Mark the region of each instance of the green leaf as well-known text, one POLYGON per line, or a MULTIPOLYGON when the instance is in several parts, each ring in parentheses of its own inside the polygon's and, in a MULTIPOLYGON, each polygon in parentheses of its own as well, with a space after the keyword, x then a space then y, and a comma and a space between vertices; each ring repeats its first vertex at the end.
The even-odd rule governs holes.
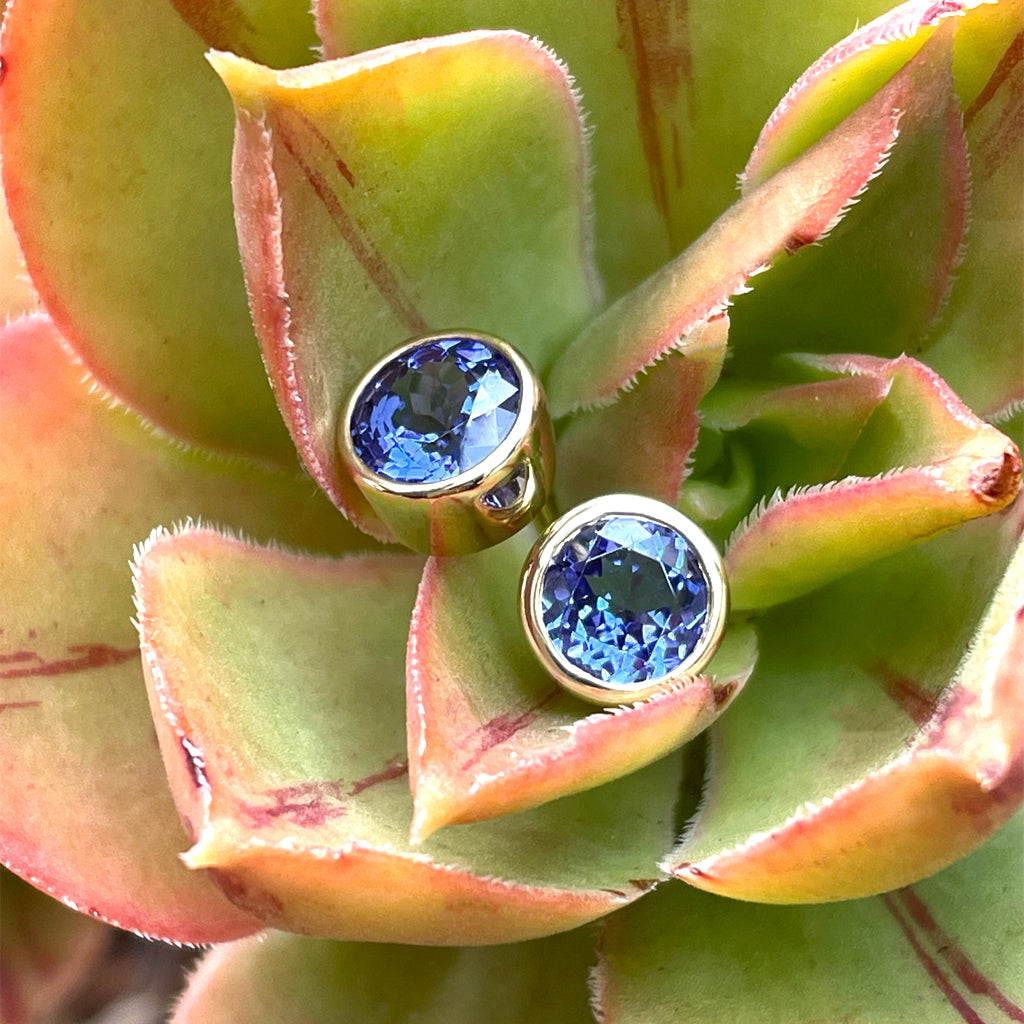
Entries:
POLYGON ((703 806, 665 867, 690 884, 739 898, 767 902, 817 902, 867 895, 916 881, 970 851, 1012 814, 1022 799, 1020 761, 1024 754, 1024 545, 1017 545, 1023 508, 1017 506, 877 563, 799 601, 775 609, 758 620, 761 657, 740 701, 711 730, 710 768, 703 806))
POLYGON ((846 1024, 899 1024, 922 1021, 934 1024, 1007 1024, 1024 1020, 1024 932, 1019 911, 1022 901, 1022 818, 1018 816, 976 853, 932 878, 881 897, 822 906, 792 907, 753 906, 669 885, 607 922, 595 982, 595 1011, 600 1019, 625 1024, 670 1024, 683 1019, 714 1022, 743 1021, 752 1024, 804 1024, 842 1020, 846 1024))
MULTIPOLYGON (((230 104, 201 55, 208 43, 187 26, 171 3, 143 0, 21 0, 12 4, 4 24, 5 69, 0 124, 5 192, 30 273, 50 313, 97 381, 163 428, 191 442, 294 464, 294 455, 274 405, 252 330, 238 259, 229 188, 231 132, 230 104)), ((309 17, 302 2, 273 7, 255 0, 219 4, 208 0, 177 0, 190 25, 208 27, 215 39, 227 35, 264 60, 309 61, 309 17)))
POLYGON ((470 33, 278 73, 224 53, 210 56, 235 99, 237 114, 234 185, 243 260, 265 361, 294 440, 314 478, 339 506, 377 536, 385 531, 340 465, 335 442, 340 407, 369 363, 405 339, 429 330, 468 326, 510 340, 540 371, 587 317, 595 300, 585 205, 584 152, 579 110, 563 68, 540 44, 516 33, 470 33))
POLYGON ((727 308, 733 296, 745 290, 747 279, 766 268, 779 254, 811 243, 828 233, 885 161, 897 137, 903 113, 949 79, 948 48, 928 46, 862 106, 798 158, 744 196, 683 253, 605 311, 571 343, 552 368, 548 383, 548 396, 554 416, 608 402, 642 370, 673 348, 686 352, 700 337, 704 326, 727 308))
POLYGON ((93 915, 146 934, 184 942, 218 941, 251 932, 257 924, 231 906, 206 879, 187 871, 176 857, 185 837, 168 793, 146 701, 132 606, 128 565, 133 545, 159 522, 170 524, 189 515, 222 520, 262 538, 338 552, 365 541, 305 479, 183 449, 82 383, 82 370, 67 354, 49 320, 38 317, 17 321, 0 335, 2 357, 0 439, 5 475, 0 495, 0 568, 4 581, 0 619, 0 676, 4 681, 0 720, 0 769, 5 787, 0 816, 0 856, 15 871, 93 915))
POLYGON ((738 695, 756 660, 756 642, 750 627, 733 629, 706 673, 661 695, 628 706, 597 710, 560 690, 529 649, 518 613, 517 586, 532 538, 523 536, 470 558, 431 558, 424 573, 410 635, 407 671, 410 778, 415 804, 412 837, 422 839, 444 824, 492 818, 597 786, 648 764, 702 731, 738 695))
POLYGON ((940 325, 938 338, 923 357, 947 379, 969 406, 993 421, 1003 422, 1024 404, 1024 238, 1018 229, 1024 218, 1024 193, 1019 185, 1024 177, 1021 104, 1024 87, 1022 59, 1024 37, 1019 30, 1019 9, 1015 34, 983 91, 964 113, 971 154, 971 211, 967 256, 959 270, 949 309, 940 325))
POLYGON ((236 1024, 240 1021, 259 1021, 263 1024, 293 1024, 297 1007, 302 1006, 303 1024, 339 1024, 339 1020, 367 1024, 564 1024, 592 1024, 588 1003, 587 972, 594 959, 593 935, 588 928, 541 940, 487 948, 438 948, 340 943, 277 933, 213 950, 201 963, 179 1005, 171 1024, 236 1024))
POLYGON ((689 345, 686 354, 673 352, 642 374, 629 391, 619 393, 612 405, 579 412, 564 424, 558 438, 556 498, 563 511, 601 494, 628 493, 650 495, 672 505, 677 504, 691 454, 697 442, 699 424, 697 405, 718 379, 726 352, 729 319, 725 315, 710 322, 701 334, 701 343, 689 345))
POLYGON ((702 426, 728 432, 731 440, 739 439, 753 460, 759 493, 770 494, 776 489, 817 483, 837 477, 853 446, 875 409, 890 391, 890 381, 881 375, 864 374, 779 386, 724 382, 702 403, 702 426))
POLYGON ((672 837, 682 759, 669 757, 604 788, 503 820, 451 829, 413 849, 408 840, 413 808, 406 775, 405 656, 408 620, 422 563, 413 556, 366 555, 333 562, 259 548, 198 528, 172 535, 157 534, 140 554, 136 568, 136 591, 147 675, 160 741, 179 812, 195 827, 196 843, 183 857, 188 866, 207 869, 235 902, 273 926, 333 938, 437 944, 485 944, 531 938, 572 928, 634 900, 652 885, 651 867, 672 837))
POLYGON ((0 991, 0 1006, 5 1024, 30 1024, 57 1019, 63 1004, 97 967, 113 933, 110 928, 65 906, 7 871, 0 870, 0 960, 3 968, 3 985, 0 991))
MULTIPOLYGON (((811 18, 799 5, 752 5, 741 0, 691 0, 686 4, 641 0, 586 4, 552 4, 544 0, 407 0, 400 4, 383 4, 370 0, 317 0, 317 24, 329 55, 347 54, 403 40, 479 28, 517 28, 541 39, 565 60, 576 81, 593 124, 594 190, 599 264, 613 299, 630 289, 703 231, 734 199, 735 173, 742 165, 771 106, 809 62, 853 26, 855 13, 844 0, 817 2, 811 18)), ((884 0, 861 3, 856 13, 871 15, 886 9, 884 0)))
POLYGON ((1010 41, 1019 31, 1020 0, 988 3, 984 0, 950 0, 939 5, 928 0, 910 0, 887 11, 831 48, 802 74, 769 117, 750 156, 743 178, 746 185, 762 182, 799 155, 840 122, 914 58, 931 38, 950 27, 941 24, 949 19, 954 22, 956 40, 953 67, 956 89, 964 108, 975 101, 1010 41))
POLYGON ((1012 501, 1020 485, 1021 463, 1019 450, 1006 436, 971 413, 936 375, 924 365, 904 357, 890 361, 864 356, 816 360, 823 369, 872 376, 886 384, 888 396, 874 411, 832 482, 795 488, 784 496, 779 490, 761 503, 733 534, 725 556, 734 609, 763 607, 784 602, 886 555, 947 530, 967 520, 996 512, 1012 501))
POLYGON ((953 24, 946 24, 924 45, 902 74, 917 75, 916 87, 909 91, 899 117, 899 137, 879 175, 823 245, 793 247, 790 257, 782 261, 734 309, 734 373, 763 372, 777 353, 798 348, 805 351, 860 351, 892 357, 904 352, 920 353, 926 331, 936 321, 952 288, 954 270, 960 258, 968 215, 968 160, 959 104, 953 91, 953 24))

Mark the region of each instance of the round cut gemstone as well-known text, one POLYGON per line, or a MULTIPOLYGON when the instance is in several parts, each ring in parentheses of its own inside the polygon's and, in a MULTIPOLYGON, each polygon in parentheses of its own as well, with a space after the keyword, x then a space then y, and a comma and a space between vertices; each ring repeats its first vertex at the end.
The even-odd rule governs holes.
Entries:
POLYGON ((666 525, 633 515, 609 515, 583 527, 554 555, 543 576, 541 594, 543 624, 554 649, 566 660, 594 679, 623 684, 646 682, 668 675, 686 660, 700 641, 707 625, 709 581, 697 554, 684 535, 666 525))
POLYGON ((355 454, 374 472, 392 481, 406 483, 436 483, 455 477, 480 463, 506 439, 518 415, 522 388, 517 370, 505 356, 479 339, 454 337, 428 341, 391 359, 372 379, 356 401, 349 428, 355 454))

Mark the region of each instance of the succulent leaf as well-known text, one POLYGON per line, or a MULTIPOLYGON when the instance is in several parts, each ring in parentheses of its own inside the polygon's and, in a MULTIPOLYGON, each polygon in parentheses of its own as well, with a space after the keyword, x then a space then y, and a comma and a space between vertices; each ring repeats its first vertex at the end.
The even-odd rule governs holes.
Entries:
POLYGON ((764 270, 779 255, 816 241, 830 231, 888 158, 905 111, 948 87, 950 44, 948 36, 934 39, 873 96, 805 152, 734 204, 691 247, 597 317, 565 350, 552 368, 547 391, 554 416, 613 401, 617 392, 629 385, 640 371, 671 350, 687 351, 708 321, 721 314, 754 274, 764 270))
POLYGON ((968 214, 968 158, 959 104, 953 90, 954 23, 942 25, 898 76, 912 80, 901 108, 898 138, 878 176, 822 245, 802 245, 800 240, 736 307, 733 374, 752 376, 769 372, 774 355, 793 348, 795 338, 805 350, 868 352, 889 357, 922 351, 926 332, 934 325, 949 296, 955 269, 961 257, 968 214))
POLYGON ((885 12, 834 45, 801 74, 766 121, 742 176, 746 189, 766 180, 844 119, 910 61, 932 37, 955 27, 954 75, 957 94, 965 108, 978 98, 1010 42, 1019 32, 1021 0, 990 3, 985 0, 948 0, 939 4, 924 0, 910 0, 885 12))
POLYGON ((294 440, 311 474, 336 503, 368 531, 383 537, 385 530, 339 465, 335 437, 340 407, 369 363, 408 337, 434 329, 468 326, 508 339, 541 371, 592 309, 595 298, 585 203, 583 138, 577 104, 561 65, 540 44, 514 32, 478 32, 392 48, 279 74, 224 53, 210 57, 233 95, 238 113, 234 184, 242 253, 265 361, 294 440))
POLYGON ((249 933, 258 925, 233 907, 206 878, 187 871, 176 856, 184 840, 154 743, 125 573, 134 542, 154 525, 193 515, 225 520, 260 537, 338 552, 366 542, 305 479, 234 460, 219 459, 182 448, 81 382, 82 370, 66 352, 49 320, 37 315, 8 325, 0 337, 2 406, 0 441, 6 477, 0 493, 0 563, 3 577, 0 730, 0 765, 5 787, 0 816, 0 856, 14 870, 47 891, 100 918, 143 933, 182 942, 215 941, 249 933))
MULTIPOLYGON (((594 130, 594 188, 598 260, 611 297, 617 298, 690 243, 734 200, 734 173, 746 158, 772 102, 817 55, 852 27, 850 7, 844 0, 819 0, 811 18, 797 6, 781 4, 760 7, 733 0, 689 0, 688 4, 630 0, 596 4, 552 4, 544 0, 409 0, 400 4, 382 4, 373 0, 316 0, 317 22, 329 56, 338 56, 404 40, 479 28, 516 28, 541 39, 565 60, 583 96, 594 130)), ((858 13, 871 17, 887 8, 883 1, 859 5, 858 13)))
POLYGON ((757 655, 753 630, 739 626, 733 630, 705 674, 654 698, 626 707, 597 711, 557 688, 530 650, 518 618, 517 583, 531 539, 520 537, 473 557, 430 559, 424 574, 411 629, 407 667, 410 781, 415 801, 412 837, 420 841, 444 824, 495 817, 596 786, 646 765, 703 730, 735 698, 752 670, 757 655))
POLYGON ((59 903, 11 873, 0 868, 0 964, 3 970, 3 984, 0 988, 0 1011, 5 1024, 29 1024, 56 1019, 62 1003, 96 966, 112 932, 108 927, 59 903))
POLYGON ((905 357, 890 361, 863 356, 818 359, 819 366, 853 374, 866 374, 888 383, 886 400, 876 407, 832 483, 796 488, 784 497, 777 491, 734 532, 725 555, 734 609, 765 607, 791 599, 870 562, 972 519, 1000 510, 1014 499, 1021 481, 1020 451, 1007 437, 969 411, 938 376, 922 364, 905 357))
POLYGON ((1024 938, 1019 911, 1024 894, 1020 836, 1023 822, 1019 816, 972 856, 919 883, 879 897, 820 906, 774 907, 722 900, 681 887, 665 885, 647 899, 608 920, 594 982, 597 1019, 618 1024, 667 1024, 683 1019, 781 1024, 842 1020, 848 1024, 878 1024, 882 1021, 927 1021, 931 1024, 1008 1024, 1024 1020, 1024 938))
POLYGON ((746 899, 768 902, 824 901, 866 895, 913 882, 972 850, 1013 813, 1022 798, 1020 762, 1024 752, 1021 671, 1024 636, 1024 545, 1005 566, 1017 541, 1022 509, 1016 506, 875 564, 797 602, 777 608, 759 619, 759 665, 742 699, 712 728, 709 778, 704 806, 665 867, 697 887, 746 899), (1002 575, 989 609, 984 605, 1002 575))
POLYGON ((333 561, 255 547, 200 528, 156 535, 141 553, 136 566, 136 593, 145 665, 161 748, 179 811, 192 825, 197 842, 183 857, 191 868, 208 868, 226 893, 242 907, 275 927, 338 938, 438 944, 485 944, 531 938, 572 928, 637 899, 652 885, 650 868, 671 838, 682 759, 669 757, 603 788, 496 822, 463 826, 412 848, 407 839, 412 817, 406 759, 404 654, 421 562, 416 556, 368 555, 333 561))
MULTIPOLYGON (((10 4, 3 28, 4 74, 0 129, 5 193, 30 274, 50 314, 96 380, 162 428, 190 442, 294 465, 294 454, 274 404, 255 345, 241 276, 227 180, 231 139, 230 103, 200 56, 206 45, 170 3, 144 0, 24 0, 10 4)), ((234 5, 179 0, 192 25, 209 24, 226 11, 245 27, 245 41, 256 52, 298 63, 311 59, 303 31, 282 31, 290 16, 310 22, 300 3, 277 9, 253 0, 234 5)))
POLYGON ((993 422, 1001 422, 1024 407, 1024 348, 1021 344, 1020 326, 1024 319, 1024 237, 1018 227, 1024 220, 1024 193, 1019 185, 1024 176, 1024 148, 1021 125, 1024 120, 1024 32, 1020 31, 1021 15, 1017 4, 1016 35, 1011 39, 982 91, 965 110, 966 131, 971 153, 971 214, 966 256, 961 266, 946 315, 939 326, 938 338, 923 357, 950 382, 968 405, 993 422))
POLYGON ((708 322, 688 344, 686 353, 672 352, 640 375, 630 390, 621 394, 612 405, 579 412, 565 423, 558 439, 556 498, 563 511, 601 494, 632 493, 648 495, 673 505, 678 503, 690 456, 697 442, 699 425, 697 406, 718 379, 726 352, 728 317, 724 315, 708 322))
POLYGON ((296 1006, 302 1006, 304 1024, 336 1024, 340 1006, 348 1019, 365 1024, 490 1024, 499 1018, 503 1024, 593 1024, 588 1007, 587 972, 594 959, 592 930, 582 929, 561 935, 512 945, 481 948, 438 948, 333 942, 277 933, 213 950, 200 965, 170 1024, 227 1024, 258 1020, 265 1024, 292 1024, 296 1006))

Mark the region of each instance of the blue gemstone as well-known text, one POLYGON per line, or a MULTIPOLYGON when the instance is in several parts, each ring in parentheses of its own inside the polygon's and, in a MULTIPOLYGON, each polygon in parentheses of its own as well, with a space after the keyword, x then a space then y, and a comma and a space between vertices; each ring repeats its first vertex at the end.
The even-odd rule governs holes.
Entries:
POLYGON ((355 452, 368 468, 391 481, 407 483, 437 483, 456 476, 479 464, 501 444, 510 432, 520 409, 521 387, 518 373, 506 357, 480 340, 455 336, 426 342, 390 360, 370 381, 356 402, 349 428, 355 452))
POLYGON ((686 659, 699 642, 707 625, 709 580, 693 547, 678 531, 637 515, 609 515, 583 527, 555 554, 542 579, 542 620, 553 647, 569 662, 593 678, 609 683, 630 684, 650 681, 668 675, 686 659))

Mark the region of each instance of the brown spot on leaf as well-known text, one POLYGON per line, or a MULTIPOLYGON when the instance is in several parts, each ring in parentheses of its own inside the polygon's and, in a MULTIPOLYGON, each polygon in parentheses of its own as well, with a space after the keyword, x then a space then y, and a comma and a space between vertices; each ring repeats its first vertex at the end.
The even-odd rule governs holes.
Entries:
POLYGON ((254 888, 235 874, 222 868, 208 868, 207 871, 228 898, 241 909, 267 923, 273 924, 283 918, 284 906, 280 899, 274 894, 264 890, 254 888))
POLYGON ((965 1024, 985 1024, 985 1022, 950 982, 938 963, 929 955, 915 933, 910 921, 905 918, 892 894, 885 894, 881 898, 883 904, 894 919, 919 962, 954 1011, 958 1013, 965 1024))
POLYGON ((18 701, 4 702, 0 703, 0 712, 11 710, 15 710, 33 708, 37 707, 41 705, 41 701, 37 700, 32 700, 28 701, 18 701))
POLYGON ((396 755, 387 762, 384 768, 379 771, 366 776, 352 783, 348 791, 348 796, 356 796, 368 789, 378 784, 400 778, 408 773, 409 766, 407 758, 401 755, 396 755))
MULTIPOLYGON (((398 318, 406 324, 412 333, 425 333, 428 329, 426 322, 400 284, 390 266, 367 233, 346 208, 326 177, 306 156, 297 136, 303 134, 307 143, 311 138, 323 152, 322 134, 310 131, 308 119, 282 111, 277 111, 279 126, 277 133, 278 140, 300 169, 340 234, 376 289, 398 318)), ((345 165, 330 147, 324 155, 336 169, 345 165)))
POLYGON ((665 224, 670 243, 674 243, 669 190, 669 171, 676 191, 682 183, 685 171, 679 137, 680 87, 686 85, 688 107, 692 110, 694 101, 692 52, 689 33, 687 0, 616 0, 616 12, 619 28, 618 44, 624 55, 633 78, 642 148, 647 165, 655 203, 665 224), (671 145, 670 153, 666 154, 661 132, 667 127, 670 133, 671 145))
POLYGON ((720 708, 730 701, 735 692, 738 684, 734 682, 730 682, 713 688, 713 699, 716 708, 720 708))
POLYGON ((979 94, 964 114, 965 125, 969 126, 977 114, 988 105, 1000 88, 1009 78, 1013 70, 1021 61, 1024 56, 1024 30, 1016 35, 1007 48, 989 79, 979 94))
POLYGON ((475 750, 471 755, 460 767, 460 771, 465 771, 477 764, 485 754, 499 744, 507 741, 518 732, 533 722, 542 709, 556 697, 560 690, 554 688, 532 706, 522 711, 511 711, 495 717, 474 730, 466 740, 465 745, 475 745, 475 750))
POLYGON ((68 645, 67 650, 69 657, 48 662, 34 652, 18 651, 11 655, 0 656, 0 665, 13 663, 17 667, 0 669, 0 679, 16 679, 32 677, 50 677, 119 664, 139 657, 139 647, 117 648, 104 644, 85 645, 68 645))
POLYGON ((928 936, 939 955, 949 963, 956 975, 972 994, 987 996, 1012 1021, 1024 1023, 1024 1010, 1005 995, 993 981, 987 977, 939 925, 924 900, 911 888, 906 887, 895 894, 915 925, 928 936))
POLYGON ((969 483, 970 491, 986 504, 1002 506, 1011 500, 1020 488, 1022 466, 1020 454, 1016 446, 1012 446, 1004 452, 1000 460, 987 462, 974 469, 970 476, 969 483))
POLYGON ((882 662, 878 662, 866 670, 878 681, 886 695, 907 714, 916 725, 922 726, 932 718, 936 709, 936 697, 911 678, 899 672, 892 667, 882 662))

